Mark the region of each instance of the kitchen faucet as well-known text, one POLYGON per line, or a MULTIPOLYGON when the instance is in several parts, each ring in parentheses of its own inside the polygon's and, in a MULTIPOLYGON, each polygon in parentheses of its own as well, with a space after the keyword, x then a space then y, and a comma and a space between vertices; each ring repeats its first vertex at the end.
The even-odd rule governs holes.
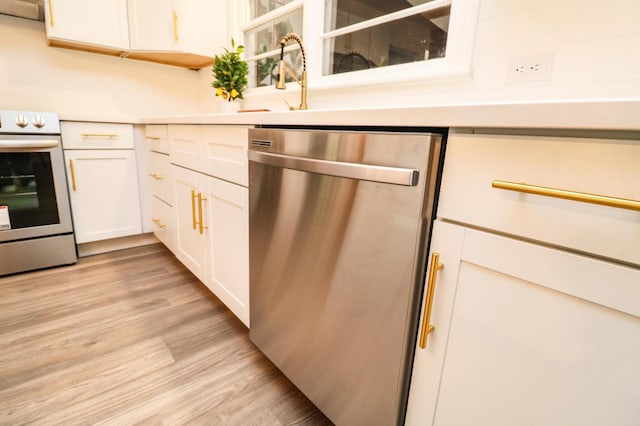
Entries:
POLYGON ((289 106, 289 110, 305 110, 308 108, 307 103, 307 74, 305 53, 301 37, 294 33, 288 33, 280 41, 281 50, 278 71, 278 80, 275 87, 282 90, 286 89, 285 79, 286 75, 286 71, 301 87, 301 104, 297 107, 293 106, 289 106), (292 69, 284 62, 284 49, 287 43, 292 40, 296 41, 300 47, 300 50, 302 54, 303 64, 303 68, 300 81, 296 76, 292 69))

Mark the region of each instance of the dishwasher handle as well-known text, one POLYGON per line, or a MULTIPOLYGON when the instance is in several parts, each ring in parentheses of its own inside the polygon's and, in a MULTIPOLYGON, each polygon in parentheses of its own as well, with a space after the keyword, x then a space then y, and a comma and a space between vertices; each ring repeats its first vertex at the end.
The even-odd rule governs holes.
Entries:
POLYGON ((420 171, 413 169, 335 161, 293 156, 250 150, 248 153, 249 160, 255 162, 277 167, 303 171, 308 172, 325 175, 392 184, 407 186, 417 186, 420 171))

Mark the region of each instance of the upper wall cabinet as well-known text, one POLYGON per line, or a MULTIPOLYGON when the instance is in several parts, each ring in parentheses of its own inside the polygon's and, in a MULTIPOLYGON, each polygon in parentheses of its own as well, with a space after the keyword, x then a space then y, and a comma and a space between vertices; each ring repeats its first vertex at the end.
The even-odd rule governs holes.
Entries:
POLYGON ((47 0, 45 6, 47 37, 50 45, 87 51, 196 69, 209 66, 215 53, 228 44, 227 1, 213 2, 205 0, 117 0, 113 1, 47 0))
POLYGON ((206 0, 128 0, 130 51, 127 55, 128 58, 146 60, 182 66, 190 68, 201 68, 212 64, 212 56, 224 46, 228 45, 227 8, 225 1, 217 2, 206 0))
POLYGON ((63 47, 68 47, 72 44, 80 42, 87 45, 87 50, 100 52, 112 50, 117 51, 127 50, 129 46, 127 11, 127 0, 102 1, 94 0, 48 0, 44 2, 45 8, 47 36, 51 45, 63 47))

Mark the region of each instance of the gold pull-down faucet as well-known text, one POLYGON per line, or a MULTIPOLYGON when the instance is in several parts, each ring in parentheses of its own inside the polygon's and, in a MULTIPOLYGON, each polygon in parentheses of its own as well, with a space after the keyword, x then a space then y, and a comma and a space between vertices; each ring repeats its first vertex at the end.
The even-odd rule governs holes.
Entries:
POLYGON ((299 107, 291 106, 288 108, 291 110, 305 110, 308 108, 307 101, 307 80, 306 57, 301 37, 294 33, 288 33, 280 40, 281 50, 278 71, 278 80, 275 87, 282 90, 286 89, 285 78, 287 72, 301 87, 301 102, 299 107), (296 77, 294 72, 284 61, 284 49, 287 43, 292 40, 296 41, 300 47, 300 50, 302 54, 303 68, 300 80, 296 77))

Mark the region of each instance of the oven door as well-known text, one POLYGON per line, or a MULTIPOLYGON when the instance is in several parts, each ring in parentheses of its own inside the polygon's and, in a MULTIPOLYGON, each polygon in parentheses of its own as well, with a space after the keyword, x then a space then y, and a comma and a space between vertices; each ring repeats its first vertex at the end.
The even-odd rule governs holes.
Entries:
POLYGON ((24 135, 0 135, 0 242, 20 240, 45 236, 58 235, 72 232, 72 225, 60 136, 24 135))

